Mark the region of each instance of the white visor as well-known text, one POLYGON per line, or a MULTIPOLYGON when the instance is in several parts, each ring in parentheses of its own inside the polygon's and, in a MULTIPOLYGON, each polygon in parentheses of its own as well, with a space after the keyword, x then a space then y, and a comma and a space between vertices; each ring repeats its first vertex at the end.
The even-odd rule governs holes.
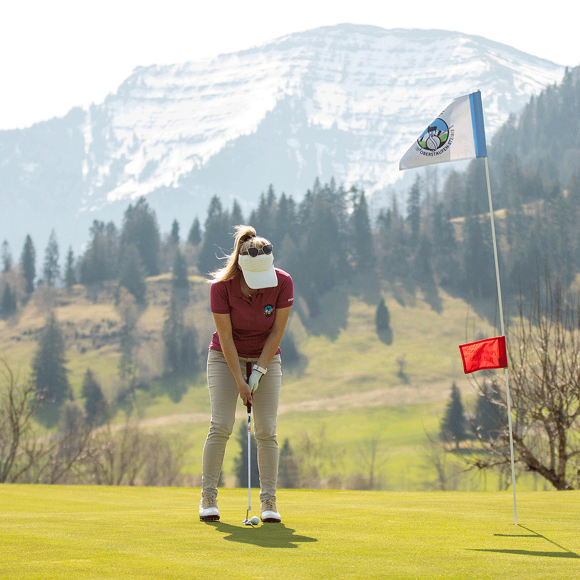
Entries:
POLYGON ((270 254, 261 254, 255 257, 248 255, 239 255, 238 263, 242 270, 247 285, 252 289, 257 289, 275 287, 279 284, 273 264, 273 253, 270 254))

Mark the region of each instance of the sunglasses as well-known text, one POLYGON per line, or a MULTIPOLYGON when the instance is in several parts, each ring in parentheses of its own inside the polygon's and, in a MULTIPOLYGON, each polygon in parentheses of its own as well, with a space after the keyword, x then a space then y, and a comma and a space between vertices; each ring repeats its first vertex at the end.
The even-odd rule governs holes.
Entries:
POLYGON ((272 253, 273 249, 273 248, 272 244, 268 244, 261 246, 263 247, 259 249, 255 247, 251 247, 245 252, 241 255, 250 255, 251 257, 255 257, 259 255, 260 254, 264 254, 268 255, 272 253))

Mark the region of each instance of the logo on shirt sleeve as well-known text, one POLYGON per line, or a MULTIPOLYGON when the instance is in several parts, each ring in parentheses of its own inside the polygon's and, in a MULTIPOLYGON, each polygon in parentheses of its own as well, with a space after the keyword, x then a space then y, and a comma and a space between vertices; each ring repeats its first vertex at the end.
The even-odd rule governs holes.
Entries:
POLYGON ((266 305, 264 308, 264 315, 268 317, 272 315, 274 311, 274 307, 271 305, 266 305))

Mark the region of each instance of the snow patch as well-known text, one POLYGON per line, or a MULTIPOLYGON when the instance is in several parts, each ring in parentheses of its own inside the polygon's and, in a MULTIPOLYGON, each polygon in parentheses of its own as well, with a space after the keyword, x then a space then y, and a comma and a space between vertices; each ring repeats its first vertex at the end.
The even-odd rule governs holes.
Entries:
MULTIPOLYGON (((267 115, 289 97, 306 111, 306 125, 324 130, 336 130, 350 136, 344 155, 346 163, 334 160, 335 149, 323 144, 316 144, 317 172, 330 160, 334 173, 348 185, 366 183, 368 192, 379 190, 399 180, 398 161, 426 125, 455 98, 481 88, 488 140, 511 113, 519 111, 532 96, 563 77, 564 68, 478 37, 440 31, 383 30, 375 27, 342 25, 287 36, 256 49, 185 64, 139 68, 92 116, 88 111, 83 132, 86 159, 83 165, 83 178, 89 182, 89 191, 105 188, 108 201, 145 195, 161 187, 177 187, 181 178, 201 167, 239 137, 254 134, 267 115), (105 148, 96 141, 98 131, 107 136, 105 148)), ((298 136, 302 125, 288 122, 288 151, 302 172, 307 164, 298 136)))

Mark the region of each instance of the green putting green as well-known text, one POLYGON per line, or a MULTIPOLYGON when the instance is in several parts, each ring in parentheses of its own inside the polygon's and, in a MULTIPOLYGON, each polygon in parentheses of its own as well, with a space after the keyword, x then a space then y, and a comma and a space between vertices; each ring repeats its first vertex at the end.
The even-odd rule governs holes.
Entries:
MULTIPOLYGON (((580 492, 525 492, 518 494, 518 526, 514 525, 512 493, 423 492, 419 493, 279 490, 278 505, 283 524, 261 524, 254 528, 243 525, 247 506, 247 489, 224 489, 219 496, 221 522, 203 523, 198 518, 199 489, 126 487, 0 485, 0 577, 29 579, 174 579, 201 578, 239 579, 368 578, 540 579, 577 578, 580 570, 580 492)), ((252 515, 259 515, 258 491, 254 492, 252 515)))

